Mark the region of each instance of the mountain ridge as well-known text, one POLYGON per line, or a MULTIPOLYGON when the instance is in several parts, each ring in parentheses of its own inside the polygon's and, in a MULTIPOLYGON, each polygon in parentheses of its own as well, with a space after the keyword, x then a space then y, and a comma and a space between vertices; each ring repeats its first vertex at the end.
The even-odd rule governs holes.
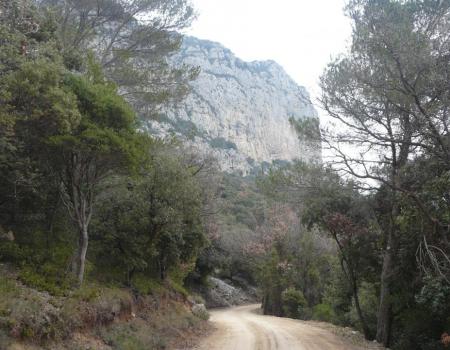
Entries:
POLYGON ((263 164, 270 164, 275 161, 291 161, 298 158, 307 161, 321 161, 320 145, 316 144, 312 147, 310 143, 300 140, 291 120, 300 121, 309 118, 318 118, 306 89, 295 82, 276 61, 270 60, 246 62, 235 56, 231 50, 216 42, 186 36, 180 51, 170 59, 174 65, 184 65, 199 66, 201 71, 197 80, 192 83, 192 92, 179 106, 166 109, 159 120, 152 120, 147 122, 148 129, 157 135, 162 136, 173 134, 183 139, 204 153, 208 153, 217 158, 222 169, 231 172, 237 171, 246 176, 263 164))

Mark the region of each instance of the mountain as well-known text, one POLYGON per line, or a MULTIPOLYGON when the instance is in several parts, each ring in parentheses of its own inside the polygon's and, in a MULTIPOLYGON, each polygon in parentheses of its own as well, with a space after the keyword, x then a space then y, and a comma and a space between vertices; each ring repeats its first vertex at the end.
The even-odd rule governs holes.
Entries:
POLYGON ((185 64, 199 66, 201 71, 197 80, 192 83, 192 92, 188 98, 176 107, 165 111, 158 120, 149 121, 147 126, 150 131, 159 135, 175 134, 184 138, 204 152, 210 153, 217 158, 223 170, 231 172, 238 172, 246 175, 266 164, 301 159, 307 161, 321 161, 321 149, 319 144, 311 146, 299 138, 291 121, 300 121, 306 118, 318 118, 317 113, 310 101, 309 95, 305 88, 293 81, 280 65, 273 61, 260 61, 246 62, 236 57, 231 51, 220 44, 187 36, 180 51, 172 59, 175 65, 185 64))

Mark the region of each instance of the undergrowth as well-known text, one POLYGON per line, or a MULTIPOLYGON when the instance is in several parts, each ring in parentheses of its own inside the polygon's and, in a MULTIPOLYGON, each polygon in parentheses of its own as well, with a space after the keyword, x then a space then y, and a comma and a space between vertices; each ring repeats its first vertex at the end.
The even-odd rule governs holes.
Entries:
MULTIPOLYGON (((9 349, 10 344, 17 342, 42 346, 52 348, 52 344, 66 344, 77 331, 98 338, 102 343, 115 349, 133 350, 166 349, 169 343, 183 332, 189 332, 200 325, 203 321, 192 314, 182 300, 186 300, 187 291, 172 281, 164 286, 156 281, 139 276, 134 282, 138 288, 130 289, 93 282, 86 283, 80 288, 54 289, 50 286, 33 278, 33 274, 24 269, 17 273, 0 264, 0 349, 9 349)), ((67 346, 62 348, 73 349, 67 346)))

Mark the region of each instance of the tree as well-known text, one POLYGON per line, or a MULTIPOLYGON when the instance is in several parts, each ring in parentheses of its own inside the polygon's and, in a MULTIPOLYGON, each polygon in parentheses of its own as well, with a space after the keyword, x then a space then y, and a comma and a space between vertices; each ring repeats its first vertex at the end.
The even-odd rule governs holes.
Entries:
POLYGON ((100 243, 99 259, 109 267, 111 263, 125 276, 128 285, 132 284, 134 278, 138 275, 165 280, 172 273, 179 274, 184 264, 191 266, 206 242, 201 215, 203 195, 197 179, 193 175, 190 168, 183 164, 183 156, 176 153, 177 149, 174 145, 156 140, 149 139, 142 145, 148 152, 147 161, 142 165, 138 176, 114 181, 111 189, 100 198, 98 214, 94 224, 95 240, 100 243))
MULTIPOLYGON (((25 134, 20 130, 32 120, 36 121, 40 115, 52 112, 53 104, 56 108, 65 107, 69 110, 74 106, 71 100, 60 87, 57 77, 61 69, 57 58, 58 53, 52 41, 54 32, 52 28, 52 20, 43 18, 31 2, 24 0, 10 0, 0 3, 0 39, 1 43, 0 58, 0 170, 0 192, 2 196, 0 203, 0 215, 4 224, 11 225, 16 221, 18 204, 25 205, 21 208, 28 207, 25 202, 30 202, 37 192, 37 183, 32 182, 40 177, 36 169, 36 164, 29 153, 30 149, 25 147, 27 141, 22 138, 25 134), (51 61, 55 72, 49 75, 47 70, 51 61), (47 77, 45 82, 38 77, 47 77)), ((34 136, 36 132, 29 135, 34 136)))
MULTIPOLYGON (((375 216, 370 204, 370 199, 362 195, 353 188, 353 183, 344 181, 330 168, 314 165, 310 165, 299 162, 277 169, 273 169, 265 180, 261 182, 261 186, 274 198, 287 200, 298 208, 303 225, 312 230, 315 226, 326 233, 335 242, 341 269, 348 285, 353 299, 360 324, 366 338, 371 339, 372 333, 366 321, 359 299, 359 289, 364 277, 368 277, 367 269, 377 269, 376 252, 377 227, 375 221, 375 216)), ((301 259, 310 258, 301 265, 314 264, 319 265, 319 256, 309 256, 311 249, 303 247, 292 253, 301 259)), ((308 292, 305 289, 303 295, 308 296, 308 292)), ((319 294, 315 290, 313 294, 319 294)))
POLYGON ((430 221, 436 221, 416 194, 407 190, 403 174, 411 158, 422 152, 432 152, 446 163, 449 159, 448 144, 444 141, 448 132, 448 98, 450 89, 447 83, 450 56, 447 38, 450 4, 445 1, 436 2, 428 1, 376 1, 356 0, 349 3, 346 11, 354 22, 353 41, 350 52, 329 65, 321 80, 323 94, 321 100, 323 107, 343 127, 341 132, 325 133, 326 142, 334 150, 338 160, 335 164, 339 171, 365 181, 360 185, 368 189, 376 189, 380 183, 385 187, 387 220, 384 230, 383 262, 377 332, 377 341, 389 346, 392 324, 392 304, 393 284, 397 278, 395 262, 401 249, 399 235, 398 218, 402 211, 400 204, 402 195, 407 195, 430 221), (349 152, 350 148, 357 151, 349 152))
POLYGON ((188 264, 193 265, 201 249, 206 243, 201 217, 202 209, 202 191, 194 175, 196 170, 183 165, 183 156, 172 153, 173 149, 162 147, 158 150, 157 144, 150 158, 149 166, 142 174, 144 179, 141 189, 148 204, 149 226, 149 231, 153 237, 154 245, 157 251, 156 259, 159 276, 164 281, 172 268, 180 264, 188 264))
POLYGON ((373 210, 370 204, 370 199, 362 195, 353 189, 353 184, 340 180, 338 176, 325 173, 322 177, 322 184, 314 190, 315 196, 307 195, 304 199, 304 205, 303 218, 309 225, 316 224, 328 232, 336 244, 341 270, 350 288, 360 324, 366 339, 373 339, 372 333, 360 304, 359 289, 364 277, 368 278, 367 270, 376 268, 377 264, 376 253, 376 242, 378 231, 373 210))
MULTIPOLYGON (((166 59, 181 45, 181 34, 176 33, 191 22, 192 10, 187 1, 99 1, 94 3, 87 1, 46 1, 8 0, 0 4, 0 138, 0 226, 16 231, 22 243, 40 239, 42 232, 52 232, 55 219, 61 224, 57 233, 66 237, 73 233, 64 212, 58 209, 62 201, 76 226, 79 247, 72 264, 80 285, 83 281, 92 219, 98 198, 111 190, 103 186, 126 174, 134 173, 132 180, 147 198, 137 196, 140 201, 132 221, 143 216, 148 219, 134 226, 129 223, 128 202, 114 198, 114 210, 120 215, 114 227, 120 242, 132 230, 135 234, 134 246, 126 249, 130 254, 117 260, 131 271, 142 269, 142 259, 148 265, 159 265, 158 274, 164 279, 178 263, 189 269, 205 242, 201 216, 211 203, 206 197, 207 190, 196 185, 199 178, 205 179, 208 167, 192 158, 175 154, 181 149, 152 148, 150 138, 139 132, 134 112, 119 92, 125 95, 145 86, 146 96, 155 99, 143 102, 153 108, 159 102, 184 91, 183 82, 192 72, 170 67, 166 59), (140 251, 135 247, 146 234, 149 238, 149 251, 140 251), (139 251, 140 257, 133 261, 133 249, 139 251), (150 158, 149 153, 154 151, 165 153, 150 158), (121 83, 120 88, 112 82, 110 77, 121 83)), ((66 263, 66 251, 59 265, 66 263)), ((55 253, 47 246, 48 257, 55 253)))
POLYGON ((17 223, 19 215, 28 207, 34 214, 42 212, 51 229, 59 194, 60 183, 70 213, 76 222, 80 233, 77 272, 79 283, 83 280, 85 259, 88 239, 88 228, 99 182, 114 170, 126 168, 133 152, 133 140, 136 126, 133 112, 123 99, 117 95, 117 88, 103 78, 101 72, 91 59, 87 61, 89 75, 82 76, 68 73, 62 55, 56 42, 56 26, 51 16, 46 18, 31 2, 10 0, 2 4, 0 12, 4 19, 0 26, 2 48, 0 56, 1 102, 0 120, 3 125, 0 144, 4 151, 0 160, 0 170, 5 177, 0 181, 2 217, 2 221, 10 225, 17 223))
POLYGON ((329 215, 326 219, 326 229, 330 232, 338 247, 341 267, 342 271, 350 286, 356 310, 365 338, 369 340, 373 338, 371 330, 369 327, 360 302, 359 288, 362 281, 362 276, 364 272, 364 268, 368 265, 366 259, 374 266, 377 262, 366 258, 371 255, 366 253, 374 249, 376 245, 370 239, 370 232, 363 226, 364 222, 360 223, 356 223, 350 218, 345 215, 338 213, 329 215))
POLYGON ((58 17, 58 32, 65 56, 74 68, 80 69, 85 51, 93 51, 100 63, 107 77, 120 86, 120 93, 144 116, 152 116, 162 104, 177 101, 185 97, 189 89, 188 83, 198 75, 198 69, 186 66, 176 67, 167 61, 179 48, 182 41, 181 31, 189 26, 194 17, 194 12, 188 0, 134 0, 130 1, 118 0, 103 1, 99 0, 92 1, 72 0, 68 1, 54 0, 40 0, 40 4, 58 17))
POLYGON ((117 95, 116 87, 105 80, 99 80, 96 76, 86 77, 67 74, 65 84, 76 95, 81 118, 80 124, 70 132, 52 136, 48 140, 49 153, 48 162, 58 176, 61 182, 64 202, 77 226, 79 236, 78 245, 78 252, 76 256, 76 274, 80 285, 84 280, 85 263, 89 237, 88 230, 91 220, 100 182, 115 172, 120 172, 132 167, 139 153, 135 149, 137 142, 133 141, 135 121, 133 112, 123 99, 117 95))

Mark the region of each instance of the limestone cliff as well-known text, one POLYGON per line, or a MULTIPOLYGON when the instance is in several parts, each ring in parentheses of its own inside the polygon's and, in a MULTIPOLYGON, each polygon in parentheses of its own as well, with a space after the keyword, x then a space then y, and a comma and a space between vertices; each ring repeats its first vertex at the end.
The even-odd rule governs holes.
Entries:
POLYGON ((201 73, 193 85, 192 93, 183 103, 174 108, 165 111, 164 116, 157 121, 148 122, 149 129, 160 135, 174 133, 188 140, 202 151, 211 153, 218 158, 223 169, 229 171, 238 171, 246 175, 261 165, 278 161, 290 161, 297 158, 305 160, 320 160, 321 155, 319 145, 312 147, 299 139, 290 121, 308 118, 317 118, 317 113, 311 104, 307 90, 296 84, 287 74, 280 65, 273 61, 263 61, 245 62, 236 57, 231 51, 220 44, 187 36, 180 51, 173 59, 174 64, 187 64, 201 67, 201 73))

